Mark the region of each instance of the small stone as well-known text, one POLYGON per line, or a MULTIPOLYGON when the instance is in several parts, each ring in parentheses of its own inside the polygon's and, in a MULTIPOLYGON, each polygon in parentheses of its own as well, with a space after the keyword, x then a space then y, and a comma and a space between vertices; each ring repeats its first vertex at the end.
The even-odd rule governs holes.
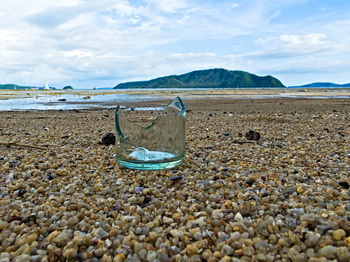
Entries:
POLYGON ((65 249, 63 252, 63 256, 69 259, 70 259, 76 256, 77 254, 78 248, 76 247, 72 247, 65 249))
POLYGON ((327 262, 330 260, 328 260, 324 257, 312 257, 307 261, 310 262, 327 262))
POLYGON ((346 204, 345 207, 346 211, 350 211, 350 204, 346 204))
POLYGON ((170 224, 174 222, 175 221, 171 218, 164 216, 163 219, 163 223, 170 224))
POLYGON ((102 262, 112 262, 112 257, 108 254, 106 253, 102 256, 101 261, 102 262))
POLYGON ((96 257, 102 257, 107 251, 107 247, 106 249, 103 245, 102 247, 99 247, 94 250, 94 252, 93 252, 96 257))
POLYGON ((98 228, 93 231, 93 235, 99 239, 103 239, 108 237, 109 235, 105 230, 99 227, 100 228, 98 228))
POLYGON ((155 261, 157 256, 157 253, 154 251, 150 250, 149 252, 148 250, 147 257, 147 261, 155 261))
POLYGON ((218 219, 222 218, 224 215, 220 210, 216 209, 215 209, 212 214, 213 218, 218 219))
POLYGON ((347 237, 345 240, 345 242, 346 246, 350 248, 350 237, 347 237))
POLYGON ((251 175, 246 179, 246 183, 250 186, 251 186, 255 183, 257 179, 255 175, 251 175))
POLYGON ((339 261, 343 262, 347 262, 350 261, 350 253, 348 249, 349 248, 342 246, 344 247, 338 247, 336 253, 336 255, 339 261))
POLYGON ((87 237, 84 233, 77 231, 73 234, 75 234, 73 239, 72 242, 74 244, 78 246, 81 246, 86 244, 86 243, 91 239, 87 237))
POLYGON ((64 247, 72 237, 72 235, 73 235, 71 230, 64 230, 61 232, 55 237, 54 242, 58 244, 62 247, 64 247))
POLYGON ((234 220, 238 222, 241 222, 243 219, 243 217, 240 212, 237 212, 235 216, 234 215, 234 220))
POLYGON ((260 133, 257 132, 252 130, 249 130, 249 131, 245 133, 245 138, 248 140, 253 140, 257 141, 260 140, 260 133))
POLYGON ((342 240, 346 235, 346 232, 342 229, 337 229, 339 230, 335 230, 332 234, 333 238, 338 241, 338 240, 342 240))
POLYGON ((189 244, 186 246, 186 253, 191 256, 196 255, 197 255, 199 251, 198 249, 195 245, 189 244))
MULTIPOLYGON (((157 232, 152 231, 149 233, 149 237, 151 241, 155 241, 158 237, 159 236, 157 232)), ((174 233, 169 232, 172 234, 174 233)))
MULTIPOLYGON (((43 260, 43 255, 33 255, 32 257, 31 255, 30 262, 42 262, 43 260)), ((1 259, 0 261, 1 262, 1 259)))
POLYGON ((174 237, 180 238, 184 236, 184 233, 182 231, 175 229, 174 229, 170 231, 170 234, 174 237))
POLYGON ((232 256, 234 253, 234 249, 230 246, 226 244, 221 248, 221 253, 225 255, 232 256))
POLYGON ((339 181, 338 184, 342 187, 346 189, 349 189, 350 186, 348 182, 344 181, 339 181))
POLYGON ((265 255, 260 253, 259 254, 258 253, 256 257, 258 261, 266 261, 267 259, 265 255))
POLYGON ((210 249, 205 249, 202 253, 202 258, 206 260, 207 261, 212 257, 212 253, 210 249))
POLYGON ((118 254, 114 257, 113 262, 123 262, 125 259, 125 255, 123 253, 119 253, 121 254, 118 254))
POLYGON ((10 254, 6 252, 1 252, 0 255, 0 262, 10 262, 10 254))
POLYGON ((116 144, 115 143, 115 135, 112 133, 107 133, 107 134, 103 136, 100 143, 103 145, 107 146, 112 145, 116 144))
POLYGON ((307 262, 307 256, 305 254, 299 253, 295 247, 293 247, 288 250, 288 255, 290 259, 294 262, 307 262))
POLYGON ((22 254, 18 256, 17 256, 14 261, 17 262, 27 262, 31 261, 31 259, 30 255, 26 254, 22 254))
POLYGON ((72 227, 79 223, 79 218, 78 220, 77 216, 73 216, 68 219, 68 223, 67 223, 69 227, 72 227))
POLYGON ((301 194, 302 192, 303 194, 304 190, 302 186, 299 186, 296 191, 297 191, 297 193, 301 194))
POLYGON ((327 258, 328 259, 334 259, 335 257, 335 256, 337 249, 335 246, 328 245, 323 247, 317 252, 321 255, 327 258))

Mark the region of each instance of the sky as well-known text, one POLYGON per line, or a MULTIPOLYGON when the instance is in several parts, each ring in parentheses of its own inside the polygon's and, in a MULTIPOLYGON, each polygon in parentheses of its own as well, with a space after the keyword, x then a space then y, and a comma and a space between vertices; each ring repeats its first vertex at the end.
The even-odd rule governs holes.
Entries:
POLYGON ((315 82, 350 83, 350 0, 182 0, 25 0, 0 0, 0 84, 13 83, 32 86, 44 86, 46 82, 51 86, 61 88, 70 84, 75 88, 113 87, 121 82, 145 80, 168 75, 181 74, 196 70, 215 68, 224 68, 230 70, 243 70, 260 76, 271 75, 279 79, 286 86, 300 85, 315 82))

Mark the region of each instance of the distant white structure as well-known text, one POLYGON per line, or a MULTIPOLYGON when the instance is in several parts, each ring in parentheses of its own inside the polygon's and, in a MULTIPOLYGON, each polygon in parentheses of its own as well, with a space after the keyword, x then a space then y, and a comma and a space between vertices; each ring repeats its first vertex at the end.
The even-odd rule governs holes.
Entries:
POLYGON ((49 90, 50 89, 48 84, 47 82, 44 88, 44 90, 49 90))

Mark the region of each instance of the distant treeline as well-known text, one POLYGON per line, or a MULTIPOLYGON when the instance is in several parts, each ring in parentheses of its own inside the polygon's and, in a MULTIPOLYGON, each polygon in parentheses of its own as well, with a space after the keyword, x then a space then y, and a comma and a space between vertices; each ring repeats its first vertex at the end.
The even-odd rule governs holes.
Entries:
MULTIPOLYGON (((0 90, 27 90, 36 89, 41 90, 39 89, 44 89, 44 87, 28 86, 22 86, 14 84, 0 84, 0 90)), ((48 87, 51 89, 57 89, 54 87, 48 87)))
POLYGON ((37 87, 26 86, 22 86, 14 84, 0 84, 0 89, 1 89, 18 90, 16 89, 21 90, 23 90, 35 88, 37 87))
POLYGON ((337 84, 329 82, 314 82, 316 83, 312 83, 300 86, 301 87, 340 87, 338 88, 346 87, 350 87, 350 83, 344 84, 337 84))

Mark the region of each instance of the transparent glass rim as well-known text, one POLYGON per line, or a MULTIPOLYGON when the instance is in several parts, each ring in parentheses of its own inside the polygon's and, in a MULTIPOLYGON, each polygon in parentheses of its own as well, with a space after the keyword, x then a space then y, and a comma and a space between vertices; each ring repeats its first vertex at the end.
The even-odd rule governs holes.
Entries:
MULTIPOLYGON (((157 116, 150 124, 145 127, 143 127, 136 123, 129 120, 124 113, 124 109, 119 105, 117 107, 115 115, 116 120, 119 119, 119 115, 122 114, 128 122, 132 123, 132 124, 144 129, 144 130, 148 129, 152 127, 161 119, 170 115, 181 115, 186 116, 186 107, 182 100, 178 95, 174 100, 164 107, 164 108, 168 107, 176 98, 180 103, 181 107, 181 111, 177 112, 169 113, 165 114, 163 113, 157 116)), ((118 134, 121 138, 126 138, 121 130, 119 123, 119 121, 115 121, 115 124, 116 130, 118 134)))

